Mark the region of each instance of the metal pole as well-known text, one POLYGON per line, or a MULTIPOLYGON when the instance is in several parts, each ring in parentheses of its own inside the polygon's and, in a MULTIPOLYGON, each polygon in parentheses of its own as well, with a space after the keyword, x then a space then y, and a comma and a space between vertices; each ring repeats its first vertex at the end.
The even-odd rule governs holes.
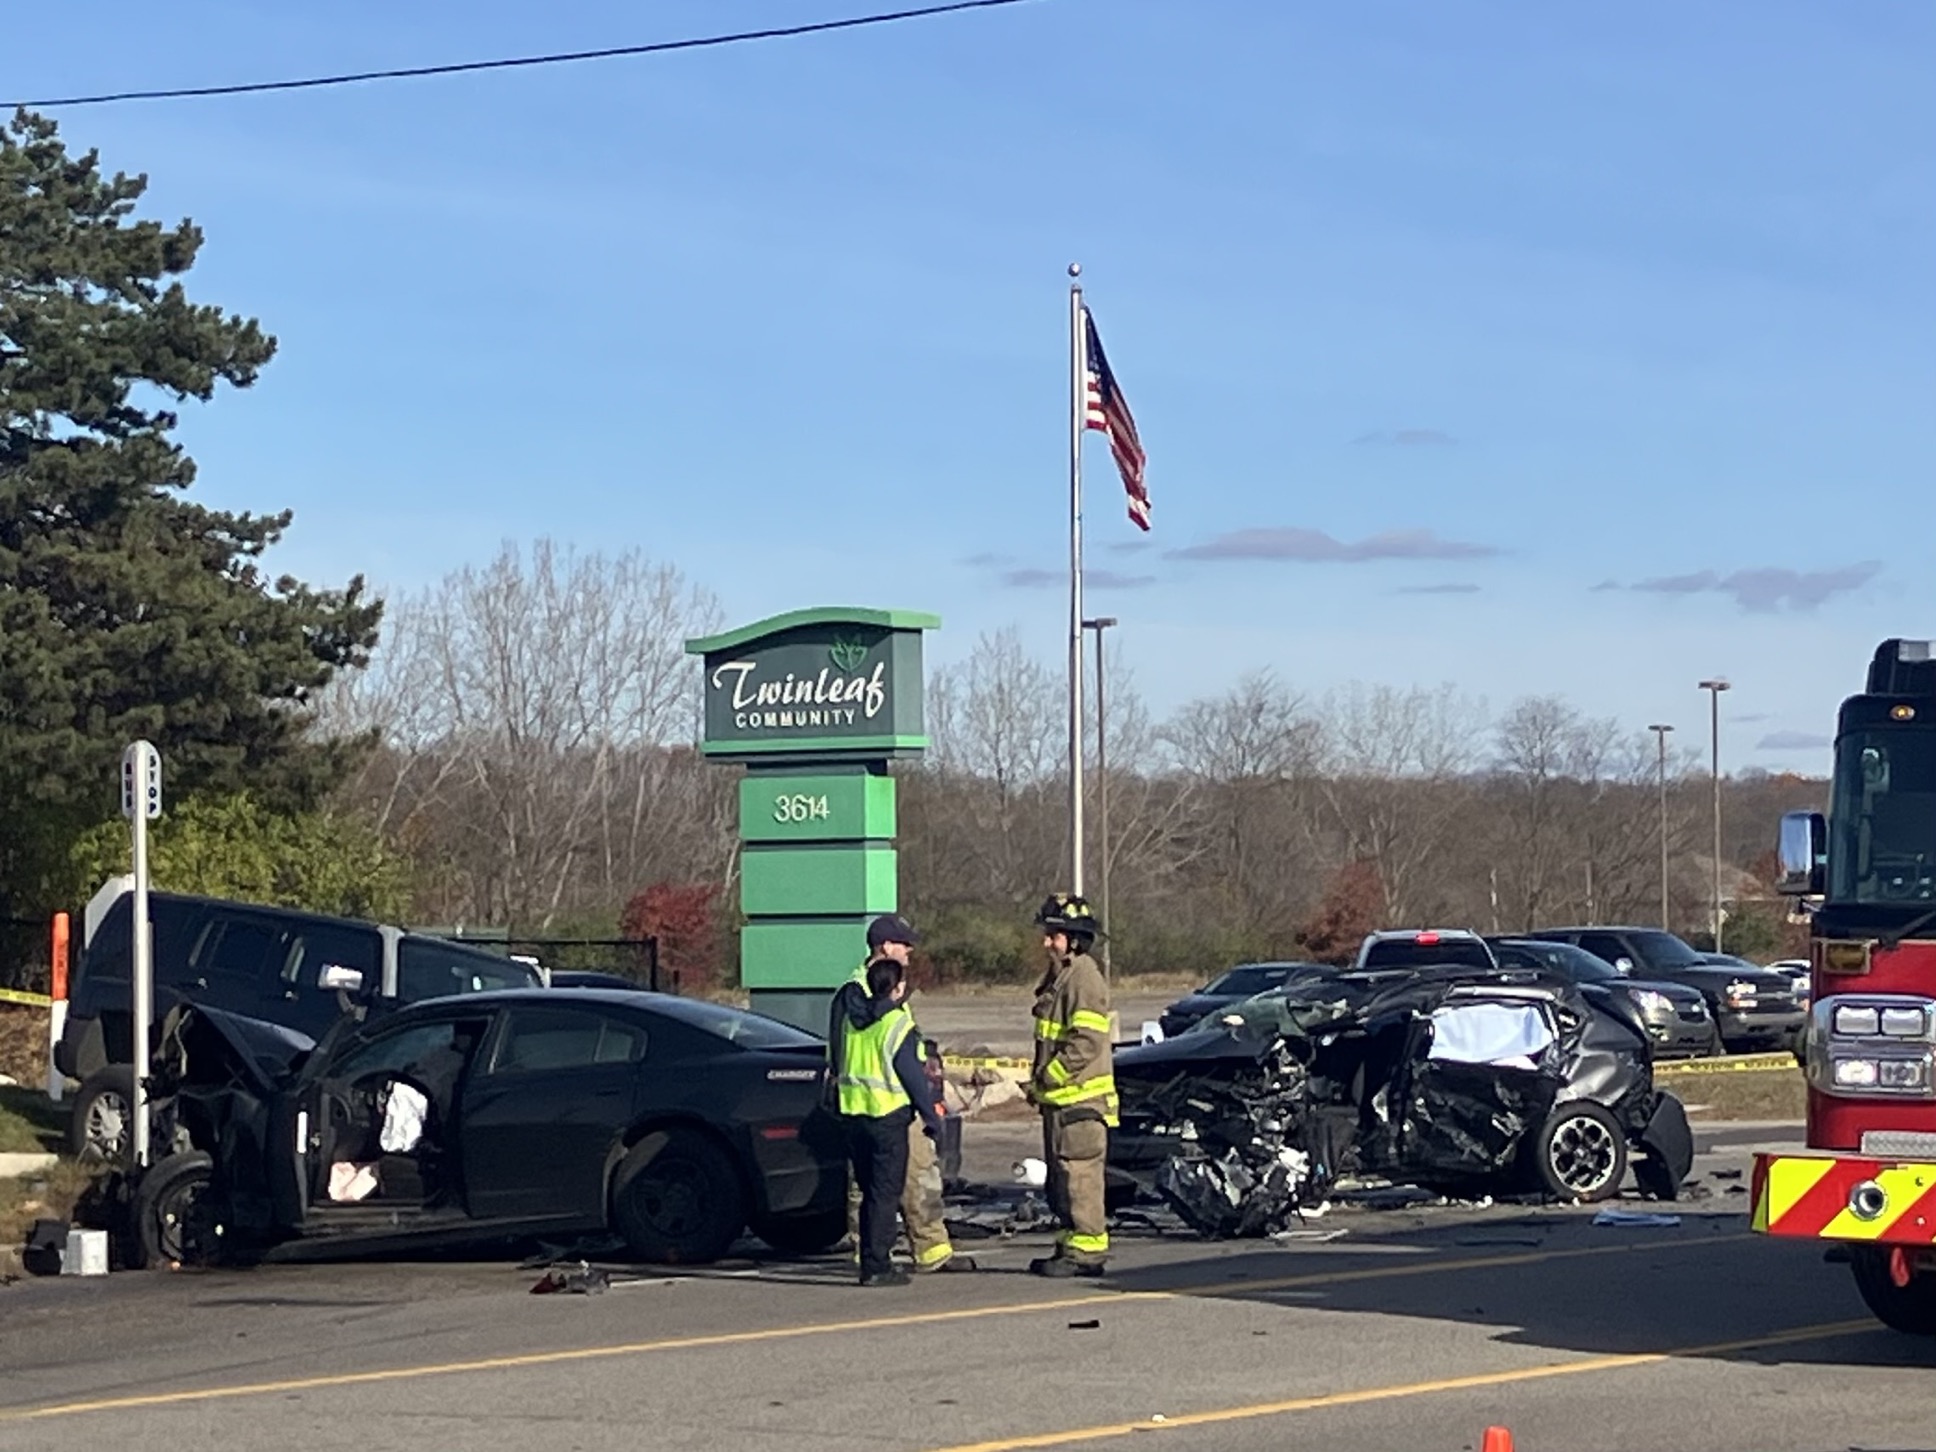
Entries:
MULTIPOLYGON (((133 1003, 132 1046, 133 1080, 131 1103, 131 1148, 134 1165, 144 1168, 150 1161, 150 1116, 146 1082, 150 1073, 150 1029, 153 1015, 152 952, 149 904, 148 822, 145 802, 137 795, 132 820, 132 864, 134 880, 131 908, 133 1003)), ((147 779, 149 745, 141 741, 135 745, 135 780, 138 792, 147 779)))
POLYGON ((1711 700, 1711 757, 1713 836, 1712 917, 1713 952, 1723 952, 1721 777, 1719 769, 1718 724, 1718 701, 1720 693, 1730 688, 1729 681, 1717 678, 1700 682, 1698 688, 1709 691, 1711 700))
POLYGON ((1105 655, 1103 631, 1118 624, 1116 617, 1099 617, 1083 622, 1084 627, 1095 631, 1096 673, 1096 721, 1097 743, 1096 786, 1098 794, 1098 862, 1100 913, 1105 932, 1100 941, 1102 966, 1107 982, 1112 978, 1111 941, 1108 931, 1113 923, 1110 907, 1110 847, 1106 763, 1105 655))
POLYGON ((1070 279, 1070 595, 1069 654, 1070 892, 1080 896, 1084 890, 1083 664, 1082 521, 1081 496, 1081 445, 1085 419, 1086 369, 1085 333, 1079 263, 1068 265, 1070 279))
POLYGON ((1660 815, 1660 860, 1661 928, 1670 929, 1669 862, 1666 757, 1666 735, 1675 728, 1668 724, 1652 724, 1647 728, 1658 736, 1658 782, 1660 815))

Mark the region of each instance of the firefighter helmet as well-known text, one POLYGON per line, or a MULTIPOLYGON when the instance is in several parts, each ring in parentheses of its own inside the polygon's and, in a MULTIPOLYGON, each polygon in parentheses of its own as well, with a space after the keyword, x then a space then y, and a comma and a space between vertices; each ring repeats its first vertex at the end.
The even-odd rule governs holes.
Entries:
POLYGON ((1073 938, 1094 939, 1102 934, 1101 925, 1086 898, 1059 892, 1045 900, 1034 919, 1046 932, 1062 932, 1073 938))

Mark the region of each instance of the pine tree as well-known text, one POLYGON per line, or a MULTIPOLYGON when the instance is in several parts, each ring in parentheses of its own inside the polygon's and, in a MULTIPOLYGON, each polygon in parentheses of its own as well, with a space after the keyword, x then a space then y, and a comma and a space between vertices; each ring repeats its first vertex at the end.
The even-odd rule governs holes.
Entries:
POLYGON ((290 524, 290 513, 238 514, 206 510, 183 497, 196 478, 193 461, 172 438, 181 401, 209 401, 220 384, 248 388, 276 348, 257 323, 190 300, 179 280, 193 265, 204 238, 190 220, 169 227, 134 216, 147 178, 102 174, 96 153, 70 155, 51 121, 21 110, 0 133, 0 917, 43 913, 73 838, 116 813, 118 756, 126 741, 145 735, 163 750, 169 792, 250 790, 262 803, 291 809, 314 802, 356 744, 308 742, 309 703, 337 670, 366 663, 381 612, 358 576, 343 590, 316 590, 288 577, 269 580, 259 562, 290 524))

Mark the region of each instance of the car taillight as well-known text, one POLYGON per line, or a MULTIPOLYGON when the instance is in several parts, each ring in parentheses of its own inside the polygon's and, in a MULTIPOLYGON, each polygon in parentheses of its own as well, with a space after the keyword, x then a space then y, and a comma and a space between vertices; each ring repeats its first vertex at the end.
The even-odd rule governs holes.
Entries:
POLYGON ((1415 941, 1418 945, 1425 946, 1437 945, 1441 939, 1440 934, 1432 931, 1419 932, 1415 937, 1415 941))

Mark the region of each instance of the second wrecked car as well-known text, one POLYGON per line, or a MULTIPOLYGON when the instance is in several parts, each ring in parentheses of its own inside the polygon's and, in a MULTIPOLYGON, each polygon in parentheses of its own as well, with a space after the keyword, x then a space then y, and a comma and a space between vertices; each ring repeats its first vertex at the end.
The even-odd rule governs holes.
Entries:
POLYGON ((708 1002, 637 992, 526 989, 433 1000, 358 1023, 348 1016, 312 1050, 301 1037, 215 1009, 187 1007, 173 1017, 157 1066, 158 1110, 172 1151, 143 1173, 133 1193, 134 1239, 144 1260, 184 1262, 306 1253, 388 1253, 419 1246, 529 1237, 619 1236, 638 1260, 695 1263, 717 1259, 748 1227, 780 1251, 819 1251, 844 1233, 845 1161, 837 1130, 821 1106, 825 1054, 819 1040, 777 1021, 708 1002))
POLYGON ((1236 1237, 1279 1230, 1344 1182, 1375 1178, 1458 1196, 1521 1189, 1582 1202, 1616 1195, 1631 1167, 1644 1193, 1673 1199, 1692 1164, 1692 1140, 1683 1108, 1672 1094, 1655 1088, 1646 1035, 1623 1000, 1534 972, 1439 967, 1389 972, 1355 972, 1252 999, 1204 1029, 1116 1056, 1123 1122, 1110 1147, 1110 1180, 1116 1198, 1136 1190, 1157 1192, 1200 1234, 1236 1237))

